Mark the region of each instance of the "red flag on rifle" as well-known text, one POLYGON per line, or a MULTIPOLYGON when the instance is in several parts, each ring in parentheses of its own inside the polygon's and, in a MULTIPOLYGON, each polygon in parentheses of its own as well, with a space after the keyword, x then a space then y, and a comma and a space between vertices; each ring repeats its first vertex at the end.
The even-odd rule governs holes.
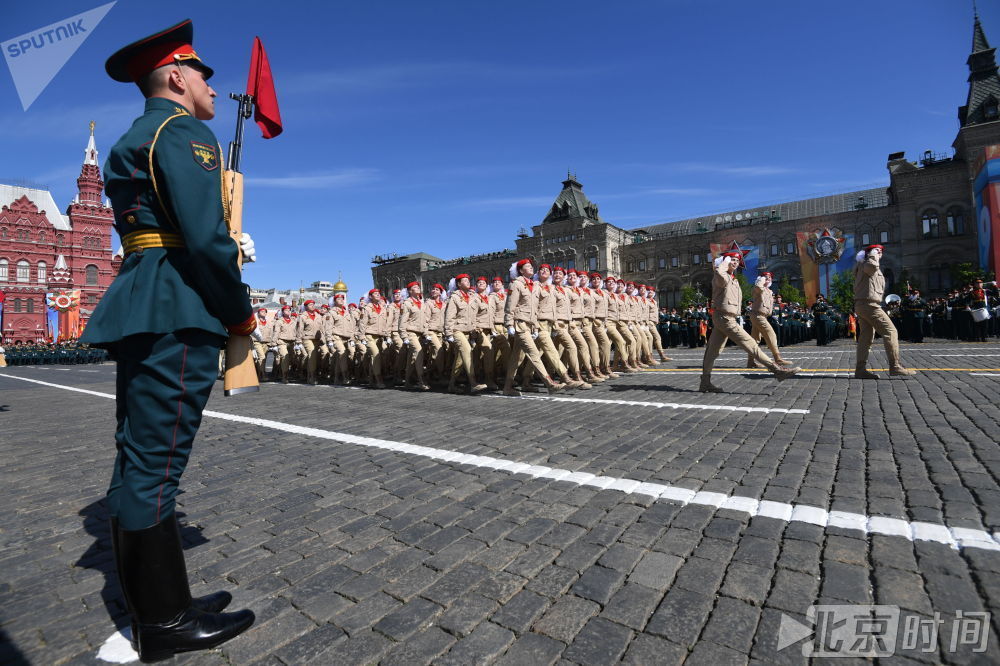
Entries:
POLYGON ((255 105, 254 119, 261 129, 263 138, 267 139, 272 138, 281 133, 283 128, 274 87, 274 83, 266 53, 259 37, 255 37, 246 92, 254 97, 255 105))

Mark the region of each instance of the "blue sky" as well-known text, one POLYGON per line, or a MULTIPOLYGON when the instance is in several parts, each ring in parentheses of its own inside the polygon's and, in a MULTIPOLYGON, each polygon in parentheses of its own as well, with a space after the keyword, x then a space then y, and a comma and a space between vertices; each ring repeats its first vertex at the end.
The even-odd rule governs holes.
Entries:
MULTIPOLYGON (((972 4, 957 0, 895 0, 822 2, 723 0, 487 2, 459 1, 160 3, 120 0, 27 112, 21 109, 10 75, 0 75, 0 140, 5 157, 0 182, 23 180, 47 184, 61 207, 72 198, 91 119, 103 158, 143 107, 136 88, 107 78, 102 63, 116 48, 186 18, 193 19, 197 52, 216 70, 217 118, 209 123, 225 147, 233 135, 235 103, 222 97, 245 86, 252 37, 259 34, 268 49, 286 132, 266 142, 252 125, 242 160, 247 180, 244 225, 256 240, 260 261, 245 272, 252 286, 289 288, 342 274, 355 295, 370 286, 370 258, 379 253, 424 251, 446 258, 513 247, 516 231, 540 222, 571 168, 608 222, 628 227, 887 183, 886 155, 904 149, 912 160, 926 149, 947 153, 957 130, 956 108, 965 102, 972 29, 972 4)), ((103 4, 103 1, 19 3, 7 7, 0 42, 103 4)), ((980 16, 991 44, 1000 43, 1000 10, 985 5, 980 16)))

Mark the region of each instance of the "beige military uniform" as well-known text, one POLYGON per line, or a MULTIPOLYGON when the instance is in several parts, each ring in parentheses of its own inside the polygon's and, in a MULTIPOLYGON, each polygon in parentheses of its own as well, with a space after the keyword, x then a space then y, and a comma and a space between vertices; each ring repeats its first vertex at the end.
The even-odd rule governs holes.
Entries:
MULTIPOLYGON (((535 293, 539 285, 519 275, 511 284, 507 294, 504 313, 504 326, 515 330, 514 341, 507 365, 505 392, 510 392, 518 369, 526 356, 534 371, 551 385, 552 381, 545 367, 533 336, 537 329, 537 297, 535 293)), ((523 384, 530 383, 531 373, 526 370, 523 384)))
POLYGON ((270 340, 274 323, 274 318, 261 320, 258 313, 257 324, 257 330, 261 336, 261 340, 253 338, 254 361, 259 381, 265 380, 266 362, 266 357, 271 345, 270 340))
POLYGON ((385 303, 379 303, 369 302, 362 308, 359 323, 359 331, 367 345, 366 356, 366 361, 369 365, 372 384, 383 387, 382 370, 382 361, 389 333, 389 309, 385 303))
POLYGON ((628 334, 627 323, 622 320, 623 303, 618 294, 606 291, 607 301, 607 334, 615 349, 615 364, 628 371, 632 369, 629 338, 632 337, 628 334))
POLYGON ((491 294, 485 293, 472 292, 478 301, 475 316, 475 342, 473 352, 473 360, 476 365, 478 377, 485 378, 485 382, 492 391, 496 388, 495 377, 495 359, 493 341, 495 336, 493 331, 494 313, 494 302, 491 298, 491 294))
POLYGON ((355 324, 354 317, 349 308, 335 305, 330 310, 325 320, 324 336, 328 347, 332 347, 333 379, 335 383, 348 380, 348 373, 349 343, 353 340, 355 333, 355 324))
POLYGON ((902 369, 898 341, 898 333, 890 318, 881 308, 881 304, 885 288, 885 278, 880 269, 880 259, 871 254, 854 267, 854 307, 858 317, 858 340, 856 352, 856 371, 866 370, 871 345, 876 331, 882 336, 885 350, 891 371, 898 371, 902 369))
POLYGON ((324 343, 323 336, 323 316, 318 312, 302 312, 297 319, 296 336, 296 343, 304 347, 305 363, 308 383, 316 383, 316 373, 321 353, 320 349, 324 343))
POLYGON ((492 358, 494 366, 504 367, 511 353, 510 341, 507 330, 504 326, 504 314, 507 296, 506 292, 492 292, 489 297, 493 319, 492 327, 493 337, 491 341, 494 352, 492 358))
POLYGON ((779 366, 762 352, 757 344, 736 320, 741 313, 742 303, 742 292, 736 276, 729 274, 724 261, 720 266, 715 266, 712 284, 713 294, 712 333, 706 346, 702 370, 702 387, 710 386, 710 377, 714 363, 726 341, 730 340, 745 351, 753 362, 763 365, 773 372, 779 372, 779 366))
POLYGON ((591 374, 593 366, 591 358, 591 346, 584 334, 584 299, 582 290, 578 287, 566 287, 566 293, 569 300, 570 319, 569 326, 570 335, 575 344, 580 368, 587 374, 591 374))
POLYGON ((480 309, 481 301, 478 295, 471 291, 456 290, 449 298, 445 309, 444 326, 445 337, 453 339, 456 352, 450 378, 449 389, 454 388, 455 382, 464 368, 468 377, 470 387, 475 387, 478 383, 475 378, 475 371, 472 359, 472 345, 470 338, 475 330, 477 318, 480 309))
POLYGON ((561 285, 554 285, 552 289, 555 300, 555 320, 552 333, 557 348, 561 357, 570 374, 574 379, 580 376, 579 354, 576 342, 572 336, 570 323, 571 319, 571 293, 570 289, 561 285))
POLYGON ((406 346, 403 342, 403 338, 399 331, 398 326, 402 308, 402 302, 398 303, 393 301, 387 304, 389 314, 388 319, 388 325, 390 333, 391 348, 391 356, 393 360, 393 366, 394 380, 398 382, 403 380, 403 373, 407 360, 408 355, 406 346))
POLYGON ((537 345, 545 360, 555 373, 566 380, 568 371, 559 358, 559 353, 552 339, 552 334, 555 329, 556 315, 556 288, 552 285, 536 283, 534 293, 537 301, 536 312, 538 323, 538 332, 537 345))
POLYGON ((294 346, 296 342, 296 330, 297 324, 295 319, 290 317, 286 319, 279 316, 272 322, 271 335, 270 339, 271 345, 276 347, 280 372, 283 381, 287 381, 289 366, 294 346))
MULTIPOLYGON (((770 288, 754 285, 752 292, 752 298, 750 318, 752 327, 751 338, 758 343, 763 339, 775 361, 781 363, 781 356, 778 349, 776 335, 767 318, 773 313, 774 294, 770 288)), ((752 358, 748 358, 748 366, 752 367, 754 363, 752 358)))
POLYGON ((424 359, 425 351, 422 341, 426 331, 426 314, 424 309, 428 304, 422 299, 409 298, 403 302, 401 310, 397 329, 401 337, 409 347, 404 378, 408 384, 414 375, 421 386, 427 384, 424 380, 424 359))
POLYGON ((590 289, 593 300, 593 320, 592 331, 599 349, 599 370, 610 375, 611 369, 611 355, 612 341, 610 329, 608 324, 610 293, 603 289, 590 289))

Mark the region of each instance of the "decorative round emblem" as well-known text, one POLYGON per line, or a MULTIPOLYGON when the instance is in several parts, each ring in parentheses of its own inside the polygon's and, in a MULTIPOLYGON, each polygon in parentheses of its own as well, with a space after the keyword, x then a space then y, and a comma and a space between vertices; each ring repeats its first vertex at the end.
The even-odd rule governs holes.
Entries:
POLYGON ((835 253, 838 248, 838 244, 835 238, 827 236, 819 238, 816 242, 815 248, 817 254, 823 257, 829 256, 835 253))
POLYGON ((72 301, 68 295, 64 294, 58 294, 54 300, 56 307, 60 309, 66 309, 70 307, 72 301))

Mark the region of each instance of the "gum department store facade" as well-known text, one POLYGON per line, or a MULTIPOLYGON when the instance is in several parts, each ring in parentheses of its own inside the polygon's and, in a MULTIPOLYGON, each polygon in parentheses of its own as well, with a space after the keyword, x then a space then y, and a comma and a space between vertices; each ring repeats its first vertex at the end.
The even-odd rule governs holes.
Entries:
POLYGON ((977 223, 972 189, 974 165, 984 146, 1000 143, 1000 86, 994 48, 990 47, 977 17, 974 27, 967 102, 958 109, 959 132, 953 143, 954 156, 946 157, 925 153, 919 163, 909 162, 901 152, 888 155, 889 186, 778 204, 762 209, 742 210, 625 230, 605 221, 571 174, 541 223, 517 235, 516 248, 448 261, 425 253, 373 258, 373 283, 385 293, 419 279, 426 294, 433 283, 445 284, 455 273, 506 277, 510 265, 517 257, 531 257, 539 262, 598 271, 654 286, 658 291, 661 306, 677 306, 685 284, 710 293, 711 273, 710 243, 759 247, 761 269, 788 276, 794 286, 803 287, 796 233, 828 229, 854 235, 856 246, 879 242, 887 247, 882 267, 891 286, 904 272, 929 295, 938 295, 951 286, 951 265, 977 260, 977 223))

